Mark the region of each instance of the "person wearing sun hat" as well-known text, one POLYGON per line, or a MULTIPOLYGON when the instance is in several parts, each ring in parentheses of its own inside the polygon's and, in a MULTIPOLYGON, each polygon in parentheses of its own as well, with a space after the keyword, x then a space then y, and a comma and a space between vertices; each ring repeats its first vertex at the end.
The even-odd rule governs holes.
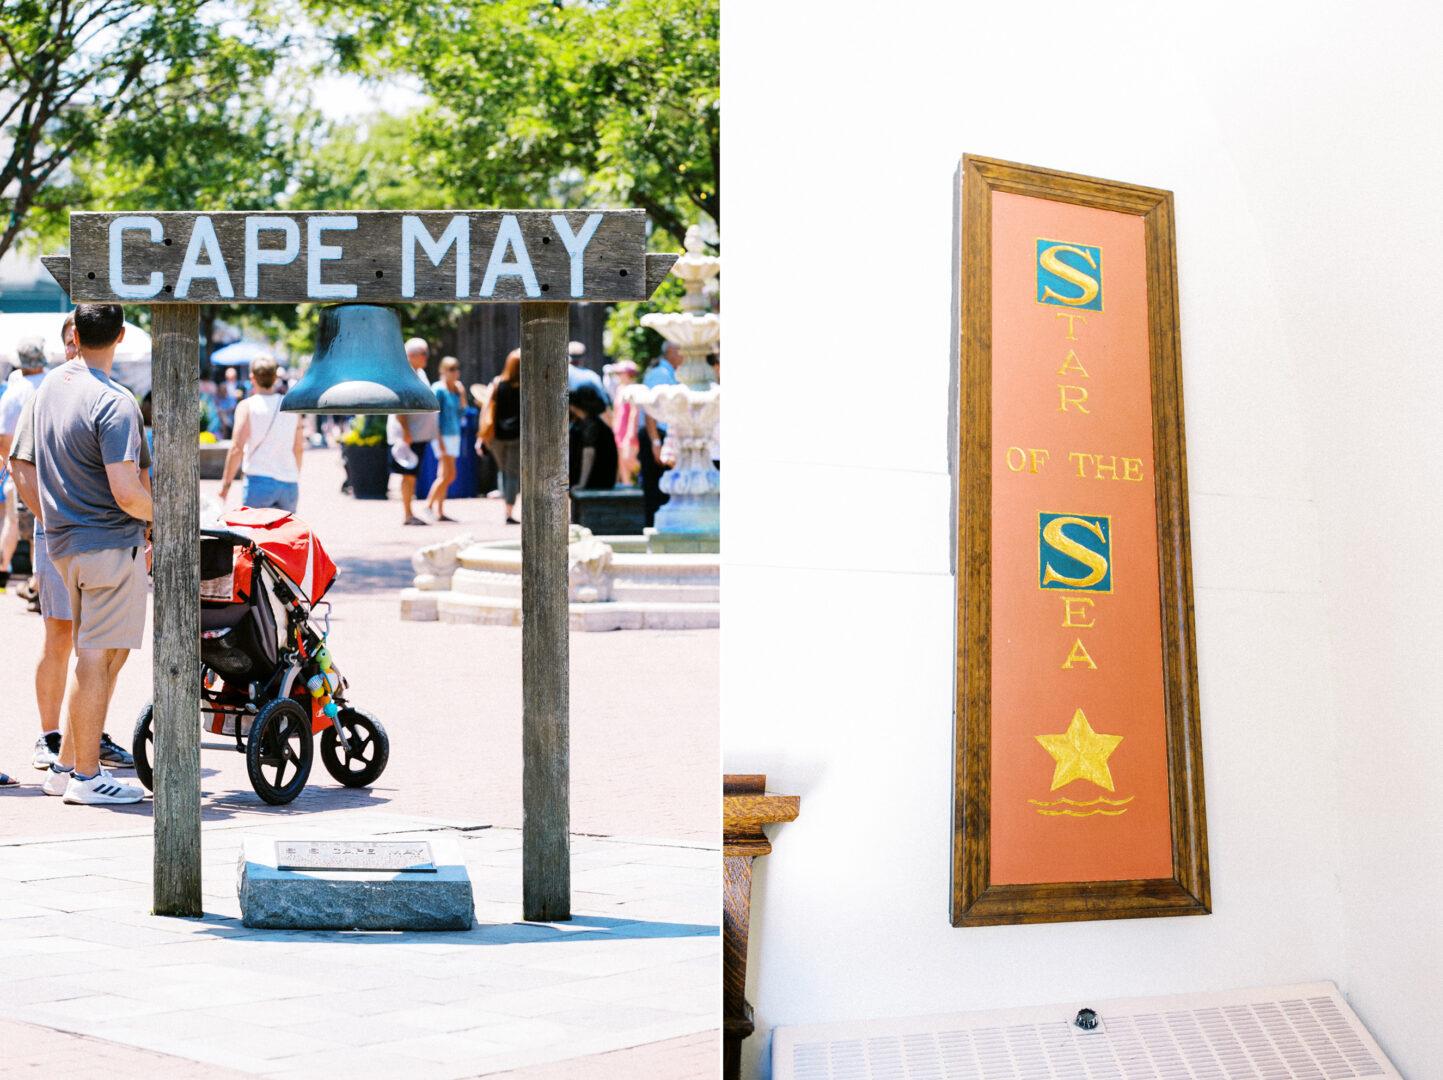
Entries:
POLYGON ((13 479, 4 466, 22 409, 44 377, 46 364, 43 338, 31 336, 22 339, 16 344, 19 378, 12 377, 0 395, 0 483, 0 499, 3 503, 3 522, 0 526, 0 594, 6 591, 12 562, 20 537, 20 524, 18 516, 18 499, 13 479))

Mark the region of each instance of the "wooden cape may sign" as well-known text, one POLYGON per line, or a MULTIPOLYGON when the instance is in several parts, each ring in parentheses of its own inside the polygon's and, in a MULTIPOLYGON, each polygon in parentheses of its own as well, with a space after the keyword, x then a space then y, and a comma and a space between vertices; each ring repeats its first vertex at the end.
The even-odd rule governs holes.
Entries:
POLYGON ((522 526, 522 686, 523 918, 541 922, 570 919, 568 529, 567 461, 569 304, 576 302, 646 300, 664 279, 679 255, 646 252, 646 214, 641 209, 560 211, 146 212, 71 213, 69 254, 43 257, 43 263, 75 303, 141 304, 150 307, 153 359, 154 458, 166 464, 154 477, 154 833, 153 914, 193 917, 202 915, 200 746, 197 707, 200 697, 199 443, 200 305, 216 303, 432 303, 521 302, 522 410, 521 496, 527 511, 522 526))
POLYGON ((70 218, 70 255, 44 260, 75 303, 361 303, 531 301, 577 302, 645 300, 676 258, 645 253, 645 211, 521 211, 362 211, 346 213, 212 212, 73 213, 70 218))
POLYGON ((961 165, 956 721, 951 916, 957 926, 1207 913, 1210 905, 1194 639, 1174 241, 1171 193, 968 156, 961 165))

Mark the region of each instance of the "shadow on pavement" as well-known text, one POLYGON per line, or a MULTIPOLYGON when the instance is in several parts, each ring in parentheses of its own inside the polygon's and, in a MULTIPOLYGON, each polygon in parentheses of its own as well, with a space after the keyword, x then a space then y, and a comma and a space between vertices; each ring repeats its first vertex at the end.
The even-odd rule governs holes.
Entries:
POLYGON ((488 946, 576 941, 710 937, 720 934, 719 926, 579 916, 566 923, 479 923, 468 931, 411 931, 276 929, 249 929, 237 918, 206 913, 203 921, 210 924, 198 934, 226 938, 244 935, 249 939, 356 943, 378 945, 419 943, 488 946))
MULTIPOLYGON (((353 593, 390 593, 412 585, 415 572, 411 565, 409 556, 400 557, 394 556, 367 558, 348 556, 338 559, 339 572, 330 599, 340 599, 338 594, 353 593)), ((417 547, 423 546, 418 540, 417 547)))
MULTIPOLYGON (((276 806, 267 804, 251 790, 237 790, 219 794, 202 791, 202 822, 224 821, 242 814, 263 813, 267 816, 290 817, 327 810, 373 808, 388 804, 392 799, 366 789, 322 788, 303 792, 293 803, 276 806)), ((125 816, 150 819, 153 815, 153 799, 149 796, 139 803, 93 806, 88 809, 105 811, 125 816)), ((28 785, 17 789, 7 789, 3 798, 46 798, 39 785, 28 785)))
POLYGON ((374 808, 390 803, 390 797, 377 794, 369 789, 327 788, 307 788, 291 804, 269 805, 251 790, 239 789, 223 793, 203 792, 202 821, 224 820, 240 813, 264 812, 268 816, 288 817, 338 809, 374 808))

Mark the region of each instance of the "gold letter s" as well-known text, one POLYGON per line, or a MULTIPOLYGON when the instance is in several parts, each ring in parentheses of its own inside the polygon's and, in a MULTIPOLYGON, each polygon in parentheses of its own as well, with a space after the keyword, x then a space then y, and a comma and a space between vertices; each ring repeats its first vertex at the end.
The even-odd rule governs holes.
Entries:
POLYGON ((1043 250, 1039 258, 1041 266, 1050 273, 1080 288, 1083 293, 1077 297, 1066 297, 1057 293, 1048 286, 1044 285, 1044 299, 1050 298, 1071 306, 1085 305, 1095 299, 1100 290, 1100 283, 1097 278, 1061 260, 1057 253, 1063 251, 1074 253, 1083 259, 1096 271, 1097 265, 1091 253, 1086 250, 1072 245, 1057 244, 1043 250))
POLYGON ((1068 578, 1056 572, 1050 563, 1045 566, 1042 584, 1045 586, 1053 582, 1060 582, 1066 586, 1082 589, 1097 584, 1105 577, 1108 569, 1108 562, 1105 556, 1086 547, 1067 537, 1062 530, 1065 525, 1076 524, 1088 530, 1105 542, 1106 538, 1100 526, 1094 523, 1078 517, 1059 517, 1051 520, 1043 529, 1043 537, 1049 546, 1089 567, 1091 572, 1085 578, 1068 578))

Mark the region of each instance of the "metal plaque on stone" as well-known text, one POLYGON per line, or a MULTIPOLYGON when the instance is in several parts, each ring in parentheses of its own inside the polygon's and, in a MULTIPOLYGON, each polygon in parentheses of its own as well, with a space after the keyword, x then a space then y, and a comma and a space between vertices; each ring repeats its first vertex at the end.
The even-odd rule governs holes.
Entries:
POLYGON ((275 841, 277 870, 304 871, 410 872, 433 873, 437 870, 429 843, 421 841, 275 841))

